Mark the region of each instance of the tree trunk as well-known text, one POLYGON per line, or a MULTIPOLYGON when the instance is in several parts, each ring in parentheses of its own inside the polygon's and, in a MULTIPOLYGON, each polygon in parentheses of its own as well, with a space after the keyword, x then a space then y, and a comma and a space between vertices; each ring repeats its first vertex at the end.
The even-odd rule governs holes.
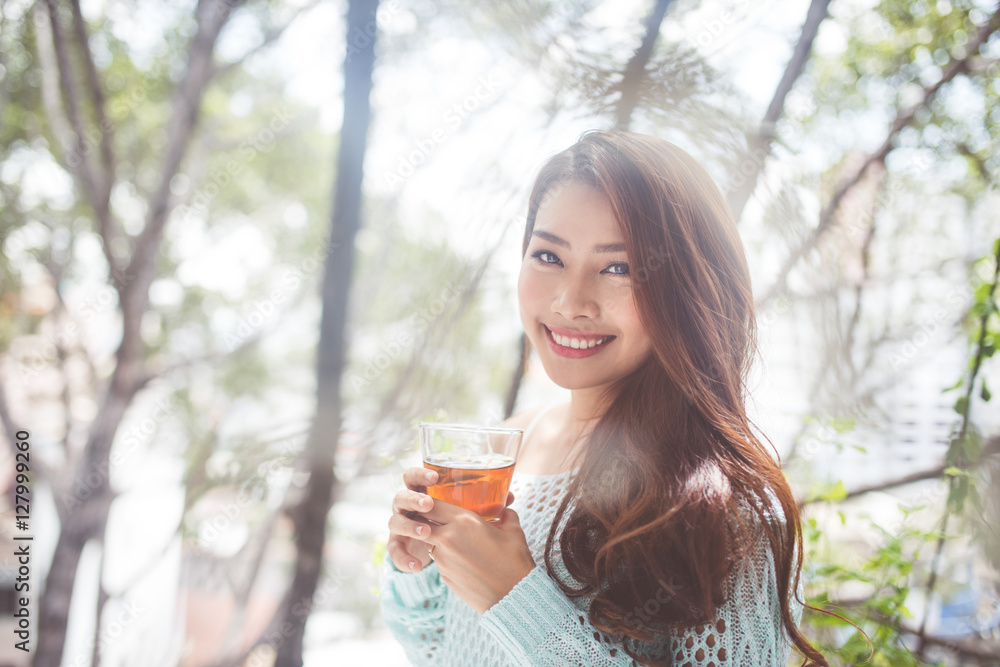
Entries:
MULTIPOLYGON (((62 661, 73 585, 82 550, 89 539, 103 539, 113 495, 110 485, 110 452, 121 421, 137 392, 147 381, 143 366, 140 324, 148 303, 148 289, 154 278, 163 231, 171 209, 169 182, 176 174, 196 124, 204 90, 212 76, 212 57, 217 39, 232 10, 241 0, 225 3, 200 0, 196 11, 198 27, 189 47, 187 69, 174 94, 174 113, 167 127, 166 154, 157 190, 149 200, 149 211, 143 231, 137 239, 127 268, 121 271, 110 254, 111 281, 119 294, 122 319, 122 339, 116 354, 116 366, 96 419, 91 426, 83 457, 74 473, 73 487, 56 503, 60 510, 61 529, 39 605, 38 644, 31 663, 33 667, 58 667, 62 661)), ((59 30, 54 0, 48 2, 53 28, 52 35, 67 103, 76 117, 78 102, 65 39, 59 30)), ((105 246, 109 246, 115 225, 108 224, 100 188, 87 188, 105 246)), ((77 38, 86 42, 86 29, 78 15, 77 38)), ((83 141, 82 123, 76 121, 78 140, 83 141)), ((96 179, 91 175, 85 181, 94 185, 96 179)))
POLYGON ((345 361, 344 334, 354 259, 354 241, 361 222, 363 168, 371 113, 369 97, 372 86, 377 0, 350 0, 347 13, 347 52, 344 64, 344 111, 338 156, 332 218, 322 285, 323 306, 317 355, 317 382, 315 415, 305 447, 310 473, 302 503, 293 513, 297 559, 281 637, 275 667, 301 667, 304 630, 322 569, 327 516, 336 493, 333 467, 341 423, 340 381, 345 361))
POLYGON ((72 590, 81 553, 88 540, 103 538, 112 496, 109 480, 109 459, 111 445, 126 408, 131 401, 134 392, 121 381, 125 370, 120 365, 110 386, 102 410, 92 428, 85 452, 85 456, 77 470, 67 509, 61 517, 61 528, 39 605, 38 644, 32 662, 32 667, 57 667, 61 664, 66 635, 72 590))

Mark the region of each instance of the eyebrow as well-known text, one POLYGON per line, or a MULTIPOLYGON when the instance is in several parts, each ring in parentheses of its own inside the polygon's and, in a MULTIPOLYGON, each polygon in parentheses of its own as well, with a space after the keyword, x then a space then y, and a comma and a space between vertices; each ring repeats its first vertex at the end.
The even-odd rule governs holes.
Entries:
MULTIPOLYGON (((552 233, 540 230, 532 230, 532 236, 536 236, 549 241, 564 248, 571 250, 571 245, 567 241, 552 233)), ((594 246, 592 252, 601 254, 622 252, 626 251, 625 245, 621 243, 612 243, 610 244, 599 244, 594 246)))

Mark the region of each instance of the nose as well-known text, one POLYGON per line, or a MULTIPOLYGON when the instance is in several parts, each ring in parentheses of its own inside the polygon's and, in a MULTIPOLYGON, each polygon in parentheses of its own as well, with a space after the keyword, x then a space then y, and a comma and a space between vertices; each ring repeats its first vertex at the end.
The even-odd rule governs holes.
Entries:
POLYGON ((567 276, 559 285, 552 305, 552 310, 567 320, 571 320, 581 317, 596 319, 599 314, 599 308, 595 295, 595 286, 589 284, 587 280, 580 277, 567 276))

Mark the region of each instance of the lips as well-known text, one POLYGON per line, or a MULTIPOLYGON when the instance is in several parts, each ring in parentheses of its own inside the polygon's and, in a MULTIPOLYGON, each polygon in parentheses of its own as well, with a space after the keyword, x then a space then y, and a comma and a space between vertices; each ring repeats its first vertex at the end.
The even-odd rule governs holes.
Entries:
POLYGON ((595 333, 587 333, 563 329, 556 327, 550 327, 543 325, 550 348, 558 355, 567 358, 581 358, 591 356, 600 352, 617 337, 612 335, 595 333))

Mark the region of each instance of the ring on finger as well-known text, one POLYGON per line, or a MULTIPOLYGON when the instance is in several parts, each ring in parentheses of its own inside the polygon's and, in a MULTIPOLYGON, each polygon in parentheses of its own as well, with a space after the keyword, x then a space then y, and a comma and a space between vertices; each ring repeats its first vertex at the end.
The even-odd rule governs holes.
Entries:
POLYGON ((430 560, 434 560, 433 553, 433 552, 435 545, 432 544, 429 549, 428 552, 428 556, 432 559, 430 560))

